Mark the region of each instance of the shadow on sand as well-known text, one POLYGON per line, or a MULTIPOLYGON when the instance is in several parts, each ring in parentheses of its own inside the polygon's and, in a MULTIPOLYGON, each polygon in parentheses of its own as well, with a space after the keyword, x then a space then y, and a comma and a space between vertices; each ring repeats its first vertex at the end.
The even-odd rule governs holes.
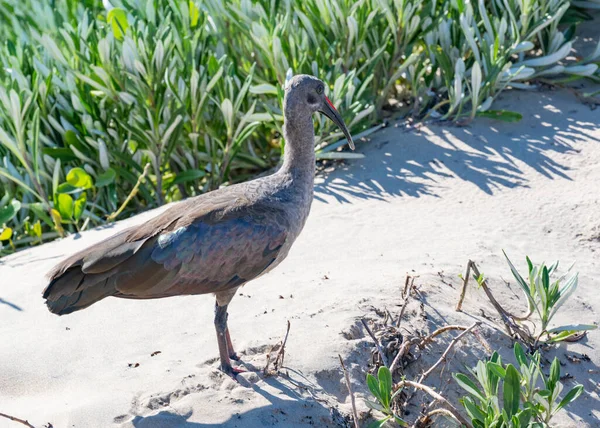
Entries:
POLYGON ((549 179, 569 179, 569 167, 557 161, 555 155, 576 152, 572 145, 583 140, 598 142, 591 134, 591 130, 597 127, 597 113, 582 104, 569 111, 561 111, 556 105, 574 105, 568 92, 525 93, 516 91, 505 94, 495 105, 496 109, 509 108, 522 105, 523 120, 518 124, 483 119, 479 119, 468 127, 458 127, 446 124, 435 125, 408 132, 393 125, 375 134, 373 140, 359 148, 367 156, 349 166, 338 167, 332 173, 320 176, 315 188, 315 198, 325 202, 333 198, 342 203, 350 202, 350 198, 382 200, 386 195, 418 197, 426 195, 438 197, 439 179, 451 177, 470 182, 482 191, 490 195, 500 188, 528 187, 523 169, 526 165, 549 179), (384 150, 385 156, 369 156, 376 150, 384 150))
POLYGON ((285 377, 284 383, 276 377, 261 377, 263 384, 259 386, 254 384, 249 386, 254 392, 267 400, 270 404, 230 415, 227 420, 220 423, 201 423, 187 421, 193 414, 192 410, 181 413, 171 410, 165 409, 154 415, 142 416, 135 416, 130 423, 137 428, 182 427, 239 427, 250 428, 268 426, 294 427, 307 426, 332 427, 344 426, 347 421, 335 407, 329 406, 321 400, 316 400, 314 396, 320 388, 305 378, 302 374, 291 369, 285 369, 292 377, 285 377), (280 397, 269 393, 267 389, 277 392, 280 397))

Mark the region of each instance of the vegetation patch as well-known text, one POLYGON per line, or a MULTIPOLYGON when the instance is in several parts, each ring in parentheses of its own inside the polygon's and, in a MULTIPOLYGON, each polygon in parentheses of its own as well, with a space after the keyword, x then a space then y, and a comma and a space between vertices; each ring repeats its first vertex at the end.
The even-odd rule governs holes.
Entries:
MULTIPOLYGON (((0 34, 0 254, 61 236, 249 178, 276 165, 284 148, 281 107, 286 79, 297 73, 310 73, 331 84, 327 91, 355 135, 372 126, 391 108, 415 117, 453 120, 464 123, 479 115, 513 122, 521 117, 516 112, 492 110, 493 101, 505 87, 532 88, 537 79, 553 82, 585 78, 597 80, 600 45, 587 57, 567 62, 578 23, 591 17, 585 10, 564 0, 494 1, 289 0, 279 1, 88 0, 82 1, 6 0, 0 6, 3 24, 0 34)), ((316 121, 316 152, 318 158, 337 159, 360 155, 340 152, 339 136, 324 119, 316 121)))

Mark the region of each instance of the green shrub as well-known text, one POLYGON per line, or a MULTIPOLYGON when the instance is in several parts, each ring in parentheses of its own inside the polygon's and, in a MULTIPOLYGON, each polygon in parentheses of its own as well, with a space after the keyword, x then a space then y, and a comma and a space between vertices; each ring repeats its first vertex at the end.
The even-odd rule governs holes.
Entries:
POLYGON ((547 426, 554 415, 579 397, 584 390, 582 385, 577 385, 560 398, 563 388, 560 378, 560 363, 556 357, 552 363, 549 375, 545 376, 542 372, 539 351, 529 358, 519 344, 515 342, 514 351, 518 367, 503 364, 499 355, 495 352, 489 361, 479 361, 472 373, 477 381, 478 385, 463 373, 454 374, 455 381, 468 393, 461 401, 474 427, 479 428, 507 427, 515 428, 547 426), (503 392, 500 397, 500 386, 503 392))
MULTIPOLYGON (((489 111, 495 97, 507 86, 526 87, 526 81, 538 77, 591 77, 596 71, 600 50, 573 66, 556 65, 569 51, 574 34, 573 26, 559 27, 561 17, 571 24, 587 16, 568 12, 569 3, 564 0, 419 1, 413 0, 229 0, 111 0, 107 11, 100 0, 6 0, 0 3, 0 89, 0 214, 0 235, 18 247, 102 223, 126 201, 122 216, 246 179, 277 164, 285 144, 281 139, 283 84, 292 73, 310 73, 330 83, 329 94, 355 134, 375 122, 390 98, 403 98, 417 117, 431 116, 463 121, 481 115, 516 121, 518 113, 489 111), (72 185, 74 167, 85 186, 72 185), (145 180, 139 180, 148 162, 152 168, 145 180)), ((317 156, 323 158, 352 157, 338 151, 340 133, 322 118, 317 121, 317 156)))

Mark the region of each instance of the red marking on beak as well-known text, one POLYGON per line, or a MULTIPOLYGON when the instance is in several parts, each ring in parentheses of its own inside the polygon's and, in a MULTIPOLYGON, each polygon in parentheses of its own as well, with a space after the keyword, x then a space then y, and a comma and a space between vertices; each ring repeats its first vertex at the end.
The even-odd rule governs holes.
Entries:
POLYGON ((335 111, 337 111, 337 110, 331 101, 328 97, 325 97, 327 102, 328 102, 329 106, 335 111))

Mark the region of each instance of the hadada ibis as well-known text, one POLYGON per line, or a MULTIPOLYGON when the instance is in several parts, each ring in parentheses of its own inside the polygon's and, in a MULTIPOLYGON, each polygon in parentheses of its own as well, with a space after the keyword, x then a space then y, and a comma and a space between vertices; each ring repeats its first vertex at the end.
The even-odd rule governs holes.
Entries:
POLYGON ((284 101, 284 135, 286 144, 283 164, 277 172, 269 176, 222 188, 179 202, 151 220, 118 233, 67 258, 49 273, 49 283, 42 294, 51 313, 62 315, 83 309, 109 296, 131 299, 153 299, 179 295, 216 294, 215 322, 221 369, 233 377, 238 371, 232 367, 230 359, 237 360, 227 325, 228 305, 239 287, 271 270, 284 260, 306 222, 312 202, 315 166, 313 113, 322 112, 342 129, 352 150, 354 145, 350 134, 340 115, 326 96, 324 83, 311 75, 296 75, 287 85, 284 101))

